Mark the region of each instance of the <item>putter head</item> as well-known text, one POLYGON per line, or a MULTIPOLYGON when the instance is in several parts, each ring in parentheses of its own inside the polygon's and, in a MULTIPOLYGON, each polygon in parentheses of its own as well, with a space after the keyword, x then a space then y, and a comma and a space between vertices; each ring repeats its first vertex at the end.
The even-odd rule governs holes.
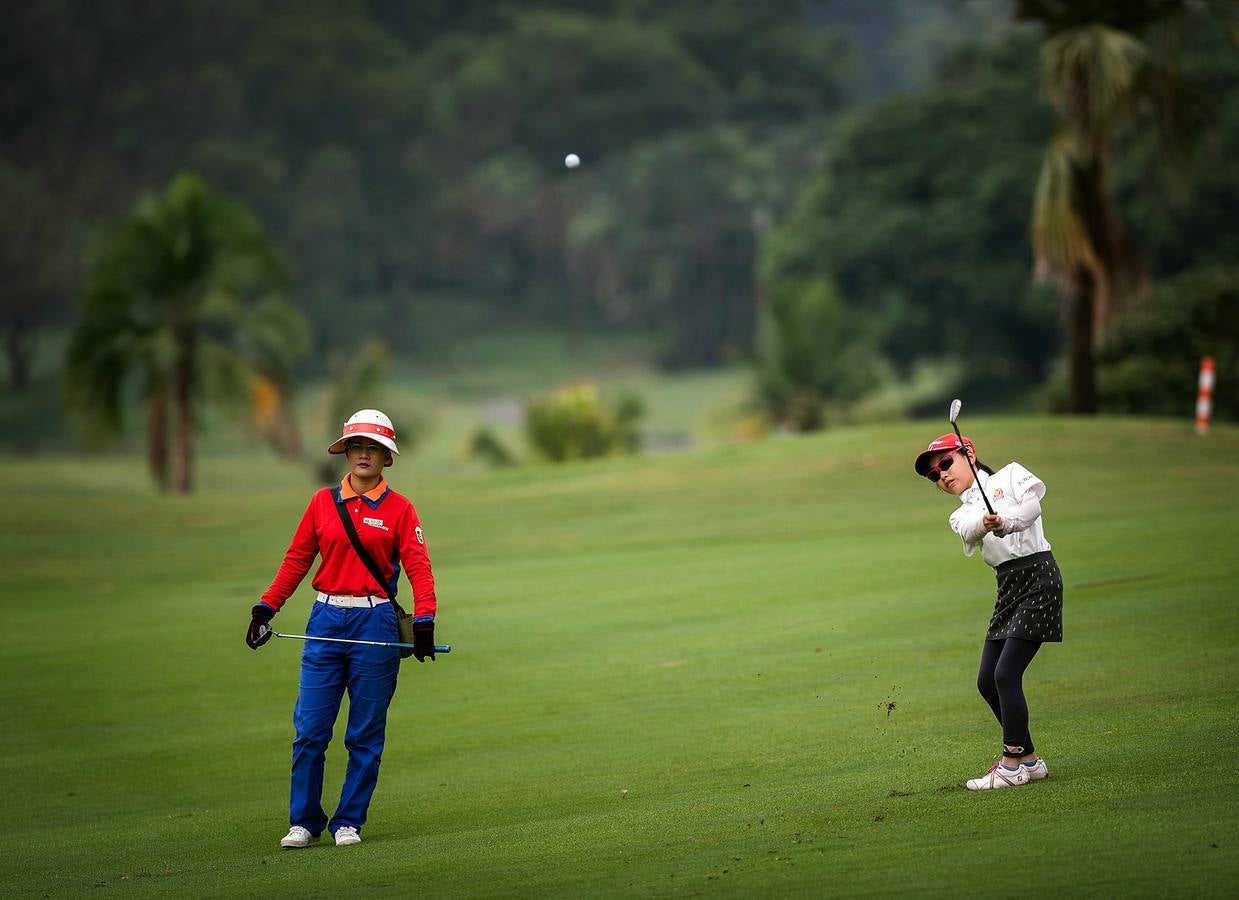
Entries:
POLYGON ((955 424, 962 407, 962 401, 959 399, 955 399, 950 403, 949 414, 949 420, 951 424, 955 424))

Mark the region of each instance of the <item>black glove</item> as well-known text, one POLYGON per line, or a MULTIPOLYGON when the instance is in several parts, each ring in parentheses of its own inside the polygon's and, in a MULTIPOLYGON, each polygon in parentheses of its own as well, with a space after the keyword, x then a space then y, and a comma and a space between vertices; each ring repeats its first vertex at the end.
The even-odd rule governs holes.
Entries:
POLYGON ((251 649, 256 650, 272 638, 271 630, 268 624, 276 613, 267 604, 259 603, 252 608, 252 618, 246 635, 245 642, 251 649))
POLYGON ((413 626, 414 640, 413 655, 419 662, 423 662, 428 656, 433 662, 435 658, 434 621, 428 621, 414 622, 413 626))

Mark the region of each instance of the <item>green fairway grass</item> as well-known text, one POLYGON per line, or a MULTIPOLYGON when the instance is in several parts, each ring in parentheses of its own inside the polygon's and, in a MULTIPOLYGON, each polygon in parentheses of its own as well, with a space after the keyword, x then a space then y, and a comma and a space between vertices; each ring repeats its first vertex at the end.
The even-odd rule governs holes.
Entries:
MULTIPOLYGON (((945 521, 955 502, 913 475, 911 460, 946 421, 852 429, 653 457, 420 478, 416 456, 388 470, 393 485, 419 506, 441 596, 437 636, 456 650, 434 663, 403 662, 380 779, 361 846, 282 852, 300 642, 274 640, 255 654, 242 644, 251 605, 269 582, 313 488, 303 469, 243 455, 203 460, 199 493, 189 498, 155 496, 138 460, 8 456, 0 582, 0 775, 7 833, 0 851, 0 896, 409 897, 1234 896, 1239 869, 1239 778, 1229 753, 1239 737, 1239 563, 1236 558, 1239 428, 1197 437, 1187 424, 1104 418, 975 418, 965 426, 992 467, 1016 458, 1046 480, 1045 528, 1065 576, 1065 644, 1045 646, 1025 677, 1035 740, 1052 778, 1017 790, 971 795, 961 783, 986 771, 999 747, 1000 731, 975 688, 975 667, 993 601, 993 573, 977 558, 966 560, 945 521)), ((313 595, 308 579, 273 624, 302 633, 313 595)), ((332 810, 346 759, 341 725, 329 753, 325 805, 332 810)))

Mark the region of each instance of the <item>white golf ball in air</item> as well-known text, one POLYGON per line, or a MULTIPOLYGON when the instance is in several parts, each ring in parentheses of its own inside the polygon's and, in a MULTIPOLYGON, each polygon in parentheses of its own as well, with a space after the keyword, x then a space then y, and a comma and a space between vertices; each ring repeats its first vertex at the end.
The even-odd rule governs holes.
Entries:
POLYGON ((580 163, 580 157, 574 153, 568 153, 564 159, 564 165, 569 168, 576 168, 580 163))

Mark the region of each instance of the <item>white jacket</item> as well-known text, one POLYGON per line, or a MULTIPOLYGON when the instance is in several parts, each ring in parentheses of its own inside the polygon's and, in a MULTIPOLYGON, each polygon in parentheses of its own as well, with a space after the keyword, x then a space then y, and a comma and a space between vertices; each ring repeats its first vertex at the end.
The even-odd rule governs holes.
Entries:
POLYGON ((1045 483, 1015 461, 991 475, 978 470, 976 483, 959 495, 960 507, 950 514, 950 526, 963 540, 965 556, 971 557, 978 545, 982 547, 982 557, 986 563, 995 568, 1004 562, 1051 549, 1042 529, 1040 501, 1046 490, 1045 483), (987 533, 981 521, 987 510, 981 495, 983 489, 996 513, 1003 518, 1004 528, 998 533, 987 533))

